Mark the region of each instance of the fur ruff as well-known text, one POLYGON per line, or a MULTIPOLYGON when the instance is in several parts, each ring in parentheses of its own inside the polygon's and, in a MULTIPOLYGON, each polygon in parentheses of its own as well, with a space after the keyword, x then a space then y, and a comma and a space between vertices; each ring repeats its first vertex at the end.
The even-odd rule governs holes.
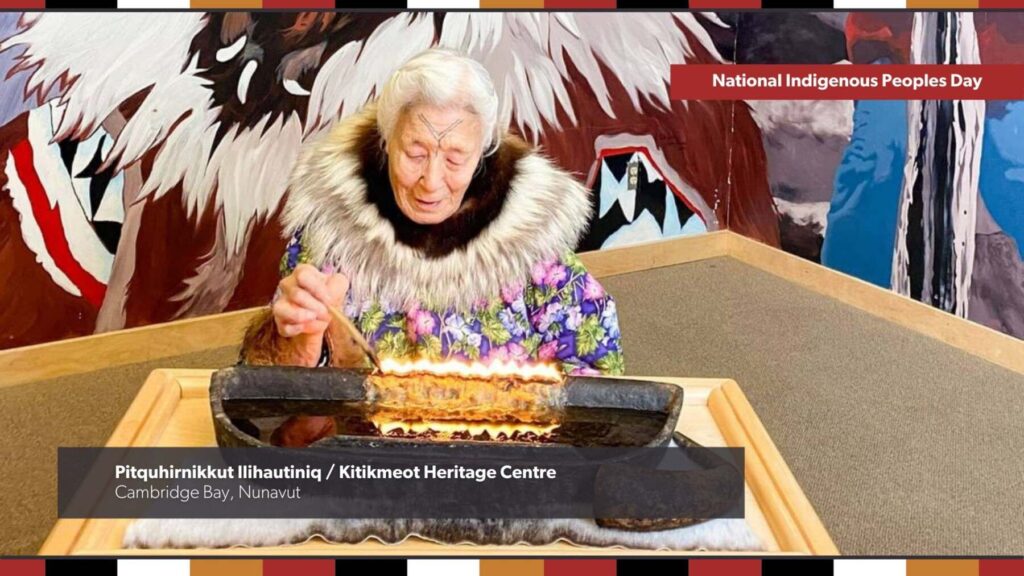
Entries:
POLYGON ((417 301, 433 307, 468 309, 478 300, 493 298, 507 285, 528 282, 530 270, 536 263, 558 257, 574 249, 587 225, 592 208, 588 191, 581 183, 516 137, 508 136, 496 152, 485 159, 458 212, 445 223, 424 227, 411 222, 392 206, 394 202, 376 124, 375 106, 369 104, 364 110, 338 125, 327 137, 307 147, 300 156, 290 182, 290 191, 283 217, 286 234, 302 230, 303 240, 315 264, 332 267, 350 277, 353 298, 357 301, 372 299, 400 308, 417 301))
POLYGON ((124 542, 125 548, 210 548, 274 546, 300 543, 316 538, 336 543, 358 543, 374 540, 387 544, 397 544, 413 538, 444 544, 511 545, 543 545, 562 542, 583 546, 614 547, 661 550, 762 551, 763 546, 743 519, 716 519, 683 528, 651 532, 635 532, 597 527, 593 520, 575 519, 438 520, 406 519, 143 519, 134 521, 127 529, 124 542))

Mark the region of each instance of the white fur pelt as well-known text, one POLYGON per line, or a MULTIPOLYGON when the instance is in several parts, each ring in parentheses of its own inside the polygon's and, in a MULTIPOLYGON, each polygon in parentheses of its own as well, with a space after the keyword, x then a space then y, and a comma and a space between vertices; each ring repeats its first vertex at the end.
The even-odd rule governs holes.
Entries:
POLYGON ((442 544, 513 545, 540 545, 563 542, 581 546, 616 547, 663 550, 760 551, 765 548, 743 519, 715 519, 688 527, 652 532, 638 532, 601 528, 591 519, 513 519, 491 520, 467 519, 439 520, 406 519, 141 519, 133 522, 126 530, 124 548, 200 548, 254 547, 297 544, 319 537, 329 542, 354 544, 372 540, 393 544, 416 538, 442 544))
POLYGON ((505 204, 499 215, 465 246, 437 259, 424 258, 419 251, 396 240, 395 228, 367 199, 367 183, 361 174, 363 166, 358 152, 368 136, 376 131, 376 108, 372 103, 334 128, 326 137, 304 150, 292 173, 289 198, 283 216, 286 234, 301 229, 313 263, 330 265, 349 276, 355 301, 371 297, 400 308, 412 301, 429 302, 438 307, 468 309, 476 300, 492 298, 509 283, 527 283, 532 265, 572 250, 587 226, 591 208, 588 190, 576 179, 535 150, 518 159, 505 204))

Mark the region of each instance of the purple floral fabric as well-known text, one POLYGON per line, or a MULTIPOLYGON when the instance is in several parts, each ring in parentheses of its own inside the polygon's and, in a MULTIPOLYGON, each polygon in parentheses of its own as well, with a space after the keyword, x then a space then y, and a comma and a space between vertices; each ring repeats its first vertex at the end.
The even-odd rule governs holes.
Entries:
MULTIPOLYGON (((615 301, 588 271, 573 253, 534 264, 529 278, 512 281, 490 299, 478 301, 468 310, 425 308, 419 302, 400 310, 374 300, 355 302, 350 296, 344 309, 381 357, 448 359, 488 362, 497 360, 523 362, 532 361, 558 362, 567 374, 623 374, 624 366, 615 301)), ((309 261, 299 235, 290 243, 282 260, 281 273, 286 275, 299 263, 309 261)))

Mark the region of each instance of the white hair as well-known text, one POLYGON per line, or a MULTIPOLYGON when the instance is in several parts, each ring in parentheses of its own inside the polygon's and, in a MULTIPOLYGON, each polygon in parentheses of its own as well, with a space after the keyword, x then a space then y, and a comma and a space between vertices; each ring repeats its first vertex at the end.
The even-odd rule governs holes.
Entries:
POLYGON ((451 50, 441 49, 429 49, 410 59, 393 73, 383 88, 377 102, 377 121, 381 135, 385 143, 389 141, 403 112, 413 106, 423 104, 441 107, 461 107, 476 115, 482 125, 482 148, 485 156, 495 151, 500 143, 505 129, 498 123, 498 97, 489 73, 478 61, 451 50))

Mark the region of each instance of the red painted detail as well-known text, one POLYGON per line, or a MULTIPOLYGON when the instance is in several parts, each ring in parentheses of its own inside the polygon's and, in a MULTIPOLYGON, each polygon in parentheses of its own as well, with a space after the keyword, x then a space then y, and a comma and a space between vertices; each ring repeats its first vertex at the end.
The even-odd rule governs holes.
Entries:
MULTIPOLYGON (((609 148, 600 150, 598 154, 598 163, 602 162, 605 157, 631 153, 639 153, 644 155, 650 165, 654 167, 656 171, 672 192, 695 214, 707 225, 703 214, 697 209, 693 205, 676 185, 665 175, 660 166, 652 157, 647 147, 641 146, 632 146, 630 147, 609 148)), ((587 185, 592 186, 592 182, 587 185)), ((594 191, 599 194, 599 191, 594 191)))
POLYGON ((56 265, 80 291, 83 297, 91 304, 97 308, 101 306, 106 290, 106 286, 85 270, 72 254, 61 218, 59 206, 55 205, 51 207, 44 188, 34 167, 34 153, 28 140, 21 140, 10 149, 15 162, 15 169, 21 182, 25 187, 33 215, 41 231, 46 249, 56 265))

